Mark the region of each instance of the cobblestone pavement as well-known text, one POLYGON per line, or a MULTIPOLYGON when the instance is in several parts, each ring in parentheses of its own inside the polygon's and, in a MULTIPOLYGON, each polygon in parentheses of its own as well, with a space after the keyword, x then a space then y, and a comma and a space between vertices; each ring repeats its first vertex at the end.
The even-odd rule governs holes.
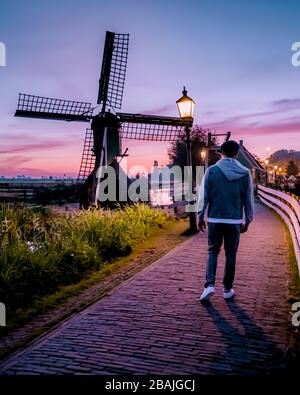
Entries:
POLYGON ((144 374, 187 374, 192 373, 215 374, 240 373, 247 374, 283 372, 283 355, 287 347, 288 315, 287 289, 288 285, 288 249, 284 227, 270 211, 258 203, 256 207, 256 217, 248 232, 242 236, 238 258, 235 286, 236 298, 226 303, 222 296, 222 275, 225 257, 221 254, 218 270, 217 291, 209 304, 204 306, 199 303, 199 295, 203 287, 207 254, 207 234, 199 234, 188 240, 100 300, 47 335, 2 363, 0 374, 144 374))

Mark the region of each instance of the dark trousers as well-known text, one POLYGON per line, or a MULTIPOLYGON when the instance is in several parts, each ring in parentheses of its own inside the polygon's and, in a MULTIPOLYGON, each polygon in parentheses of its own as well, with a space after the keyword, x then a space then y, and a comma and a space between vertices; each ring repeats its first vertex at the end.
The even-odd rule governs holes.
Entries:
POLYGON ((235 271, 236 257, 239 243, 241 224, 208 223, 208 259, 206 273, 206 282, 205 286, 214 285, 216 273, 218 256, 220 252, 221 247, 224 239, 224 245, 226 260, 223 282, 224 287, 227 291, 231 289, 234 281, 235 271))

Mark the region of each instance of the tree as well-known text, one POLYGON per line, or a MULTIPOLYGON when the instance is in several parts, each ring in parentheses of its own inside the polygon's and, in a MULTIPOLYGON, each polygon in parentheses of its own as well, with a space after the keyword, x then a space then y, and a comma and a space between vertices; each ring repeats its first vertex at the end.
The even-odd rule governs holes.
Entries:
POLYGON ((287 164, 290 160, 295 161, 299 169, 300 163, 300 151, 292 150, 282 149, 275 152, 268 158, 269 160, 270 165, 276 165, 279 167, 286 168, 287 164))
POLYGON ((289 160, 287 168, 287 175, 292 175, 297 176, 298 174, 298 168, 297 163, 293 160, 289 160))
MULTIPOLYGON (((199 166, 202 164, 201 161, 200 153, 203 148, 207 146, 208 134, 209 131, 204 129, 197 125, 195 125, 191 131, 191 140, 192 162, 192 166, 199 166)), ((187 165, 187 155, 186 144, 185 139, 178 138, 178 140, 172 143, 168 150, 169 164, 172 165, 177 165, 182 167, 187 165)), ((220 158, 214 151, 209 153, 209 165, 213 164, 220 158)), ((212 144, 217 144, 216 138, 212 137, 212 144)))

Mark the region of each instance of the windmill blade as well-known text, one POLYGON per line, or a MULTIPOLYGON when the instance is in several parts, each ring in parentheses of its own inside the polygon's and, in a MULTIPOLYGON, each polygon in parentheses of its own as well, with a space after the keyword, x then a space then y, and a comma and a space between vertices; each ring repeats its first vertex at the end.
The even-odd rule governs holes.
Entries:
POLYGON ((99 83, 99 87, 97 103, 103 105, 102 113, 105 111, 107 103, 113 109, 121 109, 124 87, 127 64, 129 40, 129 34, 118 34, 106 31, 106 35, 101 72, 99 83))
POLYGON ((163 141, 168 142, 177 141, 184 133, 184 127, 180 126, 165 125, 155 124, 148 124, 140 123, 142 124, 126 122, 121 125, 120 137, 123 139, 148 140, 149 141, 163 141))
MULTIPOLYGON (((186 125, 180 118, 135 114, 131 114, 117 113, 121 123, 120 137, 124 139, 133 139, 153 141, 177 141, 180 137, 184 135, 184 130, 186 125)), ((188 126, 192 126, 190 122, 188 126)))
POLYGON ((86 131, 83 150, 80 168, 79 170, 78 179, 80 181, 85 181, 94 169, 95 167, 94 141, 93 134, 93 130, 91 129, 86 129, 86 131))
POLYGON ((19 93, 18 105, 15 116, 22 117, 36 118, 60 120, 71 121, 80 121, 89 122, 92 117, 93 108, 91 107, 91 103, 50 98, 19 93))

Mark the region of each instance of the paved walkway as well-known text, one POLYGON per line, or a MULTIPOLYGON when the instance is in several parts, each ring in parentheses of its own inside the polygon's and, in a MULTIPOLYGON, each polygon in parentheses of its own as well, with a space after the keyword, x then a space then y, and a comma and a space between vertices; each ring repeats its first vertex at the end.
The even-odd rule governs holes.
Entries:
POLYGON ((249 232, 242 236, 238 258, 235 288, 237 294, 234 301, 226 303, 222 297, 222 274, 225 260, 222 254, 218 270, 217 292, 209 305, 204 306, 199 303, 198 298, 203 286, 207 253, 207 234, 199 234, 179 246, 131 279, 125 284, 26 349, 0 365, 0 374, 69 374, 150 373, 157 374, 212 373, 269 373, 282 370, 283 355, 287 346, 288 312, 287 294, 288 270, 288 254, 285 231, 279 220, 266 208, 257 203, 256 210, 256 219, 249 232))

